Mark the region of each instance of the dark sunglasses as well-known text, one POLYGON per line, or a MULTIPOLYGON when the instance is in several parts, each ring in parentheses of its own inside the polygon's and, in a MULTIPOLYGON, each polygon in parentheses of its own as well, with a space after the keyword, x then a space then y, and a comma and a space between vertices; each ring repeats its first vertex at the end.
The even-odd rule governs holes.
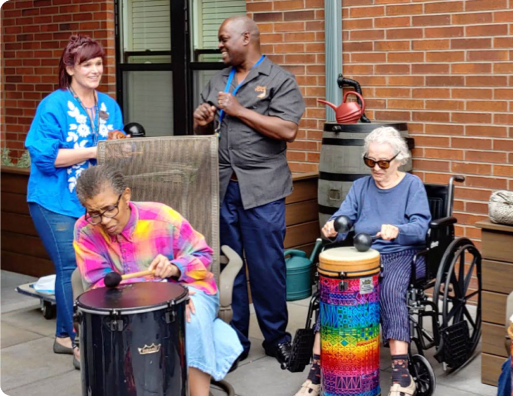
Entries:
POLYGON ((382 169, 387 169, 390 167, 390 163, 400 154, 398 152, 395 156, 388 160, 380 160, 376 161, 371 159, 366 156, 364 156, 363 160, 366 166, 370 168, 374 168, 376 164, 382 169))

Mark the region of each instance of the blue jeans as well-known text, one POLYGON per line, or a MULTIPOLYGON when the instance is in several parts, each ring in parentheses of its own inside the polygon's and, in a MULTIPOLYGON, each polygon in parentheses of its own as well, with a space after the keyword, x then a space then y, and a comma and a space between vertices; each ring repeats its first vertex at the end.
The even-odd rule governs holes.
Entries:
POLYGON ((73 320, 73 296, 71 282, 71 277, 74 270, 77 266, 73 244, 73 237, 74 225, 77 219, 73 217, 62 215, 48 210, 36 203, 29 202, 29 210, 35 226, 40 237, 54 265, 56 273, 55 294, 57 310, 56 333, 56 337, 71 337, 73 341, 75 335, 72 324, 73 320))
POLYGON ((512 371, 511 366, 511 356, 503 363, 501 373, 498 380, 498 391, 497 396, 511 396, 511 389, 512 385, 511 383, 512 379, 511 375, 512 371))
POLYGON ((246 256, 246 263, 235 279, 232 299, 233 318, 231 324, 236 331, 244 348, 244 352, 249 352, 250 347, 249 334, 249 323, 250 317, 246 270, 246 264, 248 269, 254 308, 259 325, 264 337, 263 349, 270 350, 277 344, 290 340, 291 336, 286 331, 288 316, 286 301, 286 269, 284 256, 285 218, 285 198, 246 211, 243 207, 238 182, 230 181, 221 209, 220 218, 220 233, 221 245, 228 245, 242 257, 243 249, 246 256))

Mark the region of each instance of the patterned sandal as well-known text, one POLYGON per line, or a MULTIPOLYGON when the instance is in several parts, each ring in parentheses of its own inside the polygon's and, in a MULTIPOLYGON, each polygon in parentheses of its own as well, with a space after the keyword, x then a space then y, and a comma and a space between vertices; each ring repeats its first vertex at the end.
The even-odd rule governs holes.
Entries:
POLYGON ((320 384, 316 385, 311 382, 310 380, 306 380, 302 385, 301 389, 294 395, 297 396, 319 396, 320 394, 320 384))

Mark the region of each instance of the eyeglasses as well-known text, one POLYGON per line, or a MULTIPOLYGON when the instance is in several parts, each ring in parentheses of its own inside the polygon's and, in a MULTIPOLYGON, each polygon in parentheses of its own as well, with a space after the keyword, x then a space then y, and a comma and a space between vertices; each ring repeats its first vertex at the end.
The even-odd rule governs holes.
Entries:
POLYGON ((364 156, 363 160, 366 166, 370 168, 374 168, 376 164, 382 169, 387 169, 390 167, 390 163, 400 154, 398 152, 395 156, 388 160, 380 160, 376 161, 366 156, 364 156))
POLYGON ((96 225, 100 224, 102 220, 102 217, 111 218, 115 217, 119 212, 119 204, 122 194, 120 194, 115 205, 108 206, 103 212, 94 212, 88 213, 86 210, 85 220, 91 224, 96 225))

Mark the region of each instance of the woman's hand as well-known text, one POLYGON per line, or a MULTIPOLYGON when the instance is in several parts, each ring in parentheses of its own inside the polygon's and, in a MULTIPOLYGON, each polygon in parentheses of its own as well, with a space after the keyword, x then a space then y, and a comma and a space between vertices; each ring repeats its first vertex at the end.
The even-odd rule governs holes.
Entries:
POLYGON ((398 235, 399 234, 399 230, 396 226, 388 224, 383 224, 381 227, 381 231, 376 234, 376 236, 388 241, 391 240, 395 239, 398 235))
MULTIPOLYGON (((194 314, 196 313, 195 307, 192 299, 190 298, 187 304, 186 305, 186 318, 187 322, 190 322, 191 320, 191 313, 194 314)), ((196 291, 189 289, 189 296, 196 294, 196 291)))
POLYGON ((159 254, 155 258, 150 265, 148 269, 151 270, 155 270, 155 277, 165 278, 174 277, 180 277, 180 271, 176 265, 172 264, 168 258, 163 255, 159 254))
POLYGON ((337 232, 334 228, 334 220, 331 220, 326 223, 321 230, 324 237, 327 238, 331 238, 336 237, 338 233, 337 232))

